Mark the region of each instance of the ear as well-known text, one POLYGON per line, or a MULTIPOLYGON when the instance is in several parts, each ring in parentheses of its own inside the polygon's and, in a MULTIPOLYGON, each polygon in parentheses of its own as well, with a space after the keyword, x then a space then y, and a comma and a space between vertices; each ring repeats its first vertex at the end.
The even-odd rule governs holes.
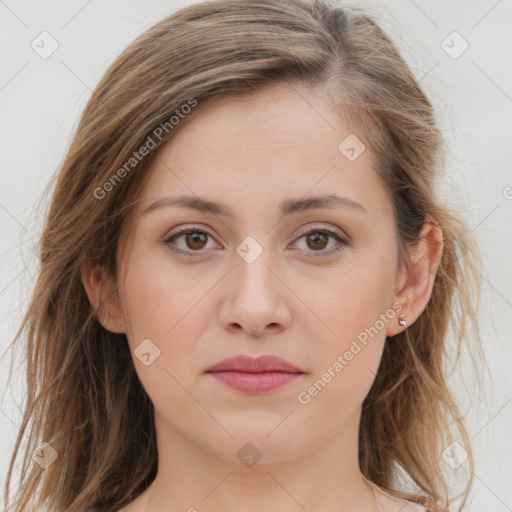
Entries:
MULTIPOLYGON (((396 291, 393 302, 398 302, 403 306, 398 314, 404 314, 408 326, 415 322, 425 309, 431 297, 435 279, 441 260, 443 249, 443 232, 436 221, 430 217, 423 225, 420 235, 420 240, 408 249, 411 263, 401 270, 397 278, 396 291)), ((386 331, 387 336, 393 336, 404 330, 405 327, 399 325, 397 321, 388 323, 386 331)))
POLYGON ((103 266, 94 263, 89 259, 82 264, 80 271, 81 275, 81 280, 85 289, 92 308, 96 311, 99 322, 106 329, 115 333, 125 333, 126 329, 118 294, 112 281, 108 276, 103 266))

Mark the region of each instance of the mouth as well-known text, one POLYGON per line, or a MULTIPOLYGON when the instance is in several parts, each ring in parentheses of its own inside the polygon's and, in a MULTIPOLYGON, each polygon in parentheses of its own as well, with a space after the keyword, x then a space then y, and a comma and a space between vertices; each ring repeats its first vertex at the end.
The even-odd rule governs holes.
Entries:
POLYGON ((228 387, 244 393, 264 393, 276 390, 296 380, 306 373, 301 369, 287 361, 278 357, 269 355, 256 358, 241 355, 229 359, 223 360, 207 370, 206 373, 211 375, 218 382, 228 387))

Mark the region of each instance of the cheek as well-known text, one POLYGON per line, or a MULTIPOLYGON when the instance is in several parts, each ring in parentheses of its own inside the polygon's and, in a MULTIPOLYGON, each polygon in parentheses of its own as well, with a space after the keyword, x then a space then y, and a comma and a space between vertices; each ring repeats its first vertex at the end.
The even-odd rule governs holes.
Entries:
POLYGON ((312 351, 311 366, 315 371, 308 383, 303 389, 303 399, 297 401, 307 407, 332 410, 338 421, 350 414, 361 404, 370 389, 378 369, 386 337, 386 327, 391 322, 396 321, 396 313, 392 307, 394 274, 390 269, 394 268, 393 252, 386 255, 381 254, 380 258, 357 258, 340 268, 334 270, 314 287, 303 287, 300 293, 308 299, 308 304, 314 304, 313 311, 318 318, 303 320, 314 326, 307 328, 316 348, 312 351))
POLYGON ((191 377, 189 372, 198 367, 198 352, 201 347, 195 344, 195 340, 200 339, 208 313, 205 308, 208 304, 204 291, 213 287, 219 278, 216 272, 198 276, 198 272, 191 269, 184 271, 170 264, 168 257, 148 253, 135 249, 131 254, 122 288, 124 313, 129 331, 127 335, 136 372, 143 386, 158 410, 167 411, 170 415, 175 407, 186 415, 191 413, 190 408, 194 406, 194 402, 182 386, 189 387, 191 377))
POLYGON ((134 343, 139 339, 152 338, 162 343, 171 338, 175 339, 182 326, 193 315, 197 320, 196 307, 204 297, 205 291, 214 286, 218 279, 218 272, 202 272, 192 265, 186 269, 170 263, 170 256, 162 249, 150 250, 134 250, 130 258, 128 270, 123 286, 125 311, 130 331, 129 336, 134 343))
POLYGON ((205 290, 213 287, 218 280, 217 273, 202 276, 192 275, 192 270, 184 272, 169 264, 169 260, 154 253, 150 256, 137 247, 131 254, 122 286, 124 315, 128 329, 127 336, 135 369, 144 388, 157 407, 167 407, 170 399, 184 409, 190 406, 190 399, 177 382, 188 385, 191 377, 186 373, 196 367, 201 360, 198 351, 202 348, 194 342, 201 337, 208 314, 206 310, 205 290))
MULTIPOLYGON (((366 329, 375 325, 381 315, 392 308, 394 277, 394 253, 388 250, 388 254, 380 253, 379 259, 360 252, 351 255, 344 260, 342 265, 334 266, 321 273, 317 273, 312 279, 295 279, 296 283, 294 290, 310 308, 313 317, 308 314, 308 322, 314 324, 315 330, 319 335, 317 339, 326 346, 337 350, 341 348, 366 329)), ((380 321, 376 327, 383 329, 380 321)))

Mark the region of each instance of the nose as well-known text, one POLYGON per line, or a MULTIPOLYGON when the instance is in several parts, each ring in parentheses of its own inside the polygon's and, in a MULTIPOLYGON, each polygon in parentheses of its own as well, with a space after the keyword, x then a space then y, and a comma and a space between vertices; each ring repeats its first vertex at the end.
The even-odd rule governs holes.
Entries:
POLYGON ((270 257, 270 250, 265 248, 258 258, 250 263, 235 253, 234 264, 234 269, 229 273, 229 277, 219 311, 219 321, 224 328, 231 332, 243 331, 254 336, 260 336, 266 333, 279 333, 289 326, 291 319, 291 311, 288 303, 291 293, 281 279, 277 277, 279 273, 270 257))

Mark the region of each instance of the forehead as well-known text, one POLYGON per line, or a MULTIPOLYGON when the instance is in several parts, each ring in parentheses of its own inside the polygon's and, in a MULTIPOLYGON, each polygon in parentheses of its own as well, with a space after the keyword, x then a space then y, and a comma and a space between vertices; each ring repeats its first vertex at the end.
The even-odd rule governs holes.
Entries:
POLYGON ((154 199, 168 193, 196 195, 238 204, 242 209, 245 201, 258 201, 269 206, 290 197, 301 197, 312 191, 314 195, 335 192, 350 192, 355 200, 363 201, 365 195, 378 193, 379 179, 374 169, 374 158, 370 149, 357 136, 357 128, 349 126, 332 111, 325 95, 320 91, 312 91, 301 86, 287 84, 267 87, 253 92, 211 99, 197 106, 192 118, 168 141, 160 148, 149 170, 151 174, 139 208, 144 209, 154 199), (347 158, 347 145, 356 148, 356 158, 347 158))
POLYGON ((269 162, 284 158, 288 161, 294 156, 298 162, 304 161, 308 156, 316 161, 321 162, 338 155, 338 145, 345 137, 359 130, 355 127, 349 126, 336 116, 329 106, 326 96, 319 90, 313 91, 299 85, 280 85, 267 86, 254 92, 209 99, 205 104, 198 106, 191 121, 171 140, 161 153, 165 156, 172 156, 175 160, 183 158, 194 158, 247 160, 252 156, 261 158, 263 154, 269 162), (190 154, 188 148, 208 150, 190 154), (327 155, 322 153, 328 149, 327 155))
POLYGON ((170 168, 187 175, 193 182, 204 181, 226 182, 235 177, 239 180, 248 181, 283 178, 301 179, 301 171, 317 176, 322 171, 326 171, 333 165, 342 166, 346 172, 373 166, 372 154, 368 146, 356 161, 348 160, 340 148, 340 143, 356 136, 357 128, 348 126, 330 108, 326 98, 320 91, 314 91, 295 85, 273 85, 253 92, 211 99, 196 107, 191 120, 159 150, 152 167, 156 174, 153 185, 149 187, 148 194, 158 190, 159 174, 162 178, 170 168))

